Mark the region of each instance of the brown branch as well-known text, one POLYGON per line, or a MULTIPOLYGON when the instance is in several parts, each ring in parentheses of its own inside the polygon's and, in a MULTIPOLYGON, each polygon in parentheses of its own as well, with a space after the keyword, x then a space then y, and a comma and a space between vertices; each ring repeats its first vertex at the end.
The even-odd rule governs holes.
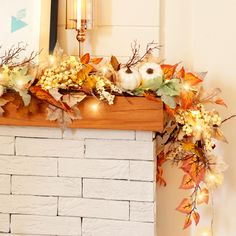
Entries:
POLYGON ((160 47, 156 43, 152 42, 147 44, 145 53, 141 57, 139 56, 140 52, 140 45, 136 43, 138 42, 136 41, 134 41, 134 44, 131 44, 132 54, 133 54, 131 58, 130 58, 126 64, 124 64, 124 67, 130 68, 130 67, 134 66, 142 61, 146 56, 150 54, 156 49, 158 49, 159 51, 160 47))
POLYGON ((236 117, 236 115, 233 115, 223 120, 221 123, 222 124, 226 122, 231 119, 236 117))
POLYGON ((31 54, 22 61, 20 62, 15 62, 15 60, 19 60, 22 53, 26 51, 27 45, 28 44, 24 44, 21 42, 19 42, 16 47, 14 44, 9 50, 5 51, 4 55, 0 57, 0 67, 3 67, 1 66, 6 65, 11 68, 22 66, 32 63, 33 63, 34 59, 41 53, 41 51, 37 53, 37 52, 32 51, 31 54))

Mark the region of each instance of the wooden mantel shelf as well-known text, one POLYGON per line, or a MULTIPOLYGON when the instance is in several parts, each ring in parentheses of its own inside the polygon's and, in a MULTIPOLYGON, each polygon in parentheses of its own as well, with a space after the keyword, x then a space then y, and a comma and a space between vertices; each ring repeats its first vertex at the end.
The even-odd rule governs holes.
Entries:
MULTIPOLYGON (((126 130, 163 131, 163 104, 161 100, 155 101, 148 100, 142 97, 116 97, 114 105, 109 105, 103 102, 98 103, 96 99, 92 97, 88 97, 79 104, 79 108, 81 112, 82 119, 74 121, 69 127, 72 128, 86 128, 103 129, 126 130), (94 104, 98 104, 97 109, 94 109, 94 104)), ((4 107, 5 113, 0 119, 0 125, 27 126, 55 127, 59 127, 58 123, 46 120, 46 103, 41 112, 30 116, 17 113, 15 104, 9 103, 4 107)))

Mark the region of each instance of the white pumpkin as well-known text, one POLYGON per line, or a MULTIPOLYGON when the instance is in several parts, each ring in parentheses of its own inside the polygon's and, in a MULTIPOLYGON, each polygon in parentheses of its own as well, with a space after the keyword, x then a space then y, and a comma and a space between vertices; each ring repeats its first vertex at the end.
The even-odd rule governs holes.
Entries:
POLYGON ((119 70, 117 76, 118 74, 117 82, 118 84, 122 89, 132 91, 139 87, 139 86, 141 82, 141 78, 140 74, 138 70, 134 68, 123 68, 119 70))
POLYGON ((162 77, 163 76, 163 72, 160 65, 156 63, 146 63, 142 65, 139 69, 140 74, 142 78, 143 83, 144 83, 148 81, 152 80, 158 77, 162 77))

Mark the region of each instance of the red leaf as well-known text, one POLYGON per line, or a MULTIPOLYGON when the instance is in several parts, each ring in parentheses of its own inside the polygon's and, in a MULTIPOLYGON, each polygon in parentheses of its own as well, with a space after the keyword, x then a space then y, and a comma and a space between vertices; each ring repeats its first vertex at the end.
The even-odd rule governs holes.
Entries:
POLYGON ((171 65, 163 64, 162 63, 161 68, 165 76, 166 81, 167 80, 170 80, 173 76, 175 72, 178 65, 179 64, 171 65))
POLYGON ((198 192, 197 199, 197 204, 200 204, 204 203, 208 204, 209 200, 209 193, 208 189, 205 188, 201 190, 199 194, 198 192))
POLYGON ((177 211, 188 214, 192 211, 192 206, 193 208, 192 204, 188 198, 184 198, 180 204, 176 209, 177 211))
POLYGON ((97 65, 98 64, 104 59, 102 58, 92 58, 91 61, 92 63, 97 65))
POLYGON ((191 73, 186 73, 184 77, 184 82, 188 83, 190 86, 194 86, 202 82, 202 80, 193 74, 191 73))
POLYGON ((87 53, 85 54, 80 58, 82 59, 80 59, 82 64, 88 64, 90 60, 90 55, 91 54, 87 53))
POLYGON ((176 78, 180 78, 178 79, 183 78, 184 78, 185 74, 185 70, 183 66, 178 72, 176 75, 176 78))
POLYGON ((185 174, 183 177, 182 184, 181 182, 180 188, 183 189, 192 189, 194 186, 194 182, 189 174, 185 174))
POLYGON ((192 221, 188 215, 185 219, 184 225, 183 229, 185 229, 189 227, 192 223, 192 221))
POLYGON ((192 214, 192 216, 194 220, 196 225, 198 225, 200 218, 200 217, 199 213, 195 212, 192 214))
POLYGON ((225 106, 226 108, 227 106, 227 105, 223 99, 219 98, 215 101, 216 104, 225 106))

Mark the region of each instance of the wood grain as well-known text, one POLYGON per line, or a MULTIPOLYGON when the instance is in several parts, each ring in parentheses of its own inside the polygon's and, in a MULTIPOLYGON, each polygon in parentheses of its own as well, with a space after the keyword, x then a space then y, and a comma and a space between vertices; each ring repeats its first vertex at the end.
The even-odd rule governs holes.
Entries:
MULTIPOLYGON (((69 127, 74 128, 84 128, 103 129, 126 130, 163 131, 163 105, 160 100, 152 101, 142 97, 116 97, 115 104, 111 106, 92 97, 88 97, 78 105, 81 112, 82 119, 74 121, 69 127)), ((0 125, 26 126, 59 127, 57 123, 46 120, 46 111, 47 104, 41 105, 41 111, 36 114, 30 115, 19 113, 16 109, 16 105, 12 103, 8 103, 5 107, 5 112, 3 117, 0 117, 0 125)))

